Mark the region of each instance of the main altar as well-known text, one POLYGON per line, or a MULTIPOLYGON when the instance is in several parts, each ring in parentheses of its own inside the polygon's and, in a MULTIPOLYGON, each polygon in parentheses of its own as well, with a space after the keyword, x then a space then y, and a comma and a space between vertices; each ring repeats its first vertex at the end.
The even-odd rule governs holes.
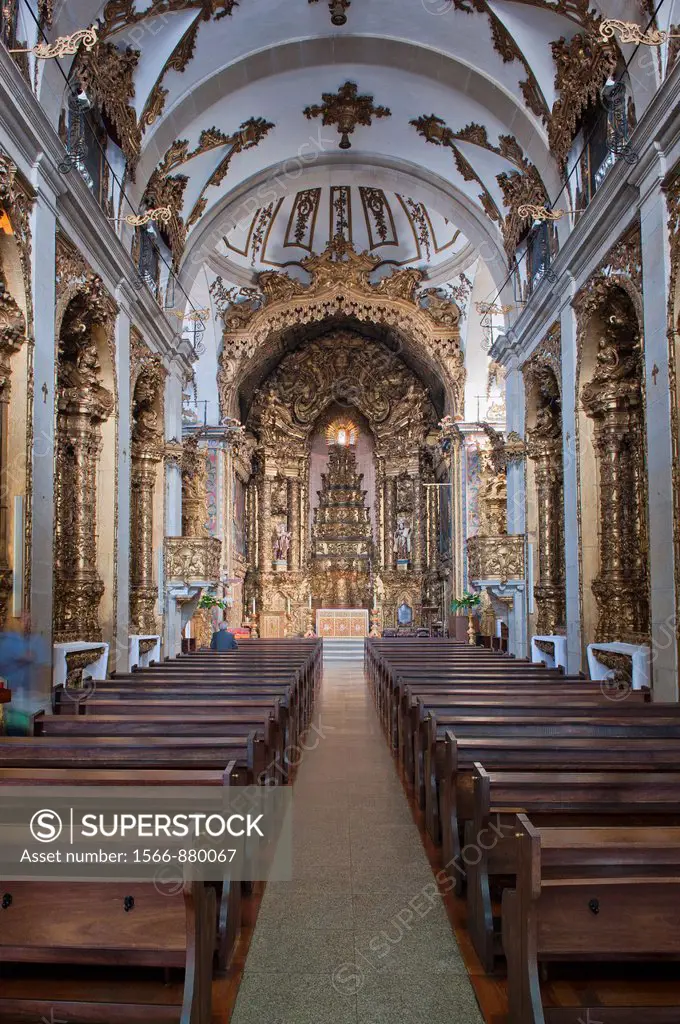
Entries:
POLYGON ((274 272, 259 275, 265 298, 257 304, 248 299, 225 307, 219 378, 222 415, 242 414, 245 430, 239 453, 245 517, 243 608, 256 635, 281 637, 320 633, 327 636, 362 635, 397 626, 398 609, 406 608, 415 627, 426 623, 433 611, 444 620, 450 588, 461 589, 459 560, 452 555, 451 526, 460 534, 459 486, 449 493, 450 480, 459 480, 460 446, 441 446, 438 380, 445 379, 448 407, 455 410, 462 399, 464 375, 458 332, 458 306, 428 291, 424 300, 416 300, 417 270, 397 270, 385 281, 370 277, 379 261, 368 253, 358 253, 339 235, 324 253, 302 261, 309 285, 274 272), (262 349, 244 392, 238 389, 251 351, 262 349))

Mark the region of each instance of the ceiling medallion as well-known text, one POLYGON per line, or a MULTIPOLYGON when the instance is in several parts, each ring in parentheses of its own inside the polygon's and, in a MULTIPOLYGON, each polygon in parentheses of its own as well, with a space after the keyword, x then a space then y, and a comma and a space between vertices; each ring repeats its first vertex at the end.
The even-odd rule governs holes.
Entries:
POLYGON ((119 222, 124 222, 129 225, 134 227, 138 227, 146 225, 152 221, 163 224, 167 224, 172 220, 173 212, 169 205, 148 210, 144 213, 139 215, 130 214, 120 218, 111 218, 112 221, 119 222))
MULTIPOLYGON (((331 16, 331 21, 334 26, 341 26, 347 23, 347 16, 345 12, 351 5, 351 0, 329 0, 328 5, 331 16)), ((319 0, 309 0, 309 3, 315 3, 319 0)))
POLYGON ((670 39, 680 38, 679 34, 673 34, 666 31, 652 28, 644 29, 636 23, 615 19, 604 19, 599 25, 599 33, 602 40, 607 41, 617 37, 619 43, 640 44, 651 46, 661 46, 670 39))
POLYGON ((348 80, 335 94, 322 93, 322 103, 307 107, 303 112, 308 119, 322 116, 322 124, 326 125, 337 124, 337 129, 342 138, 338 147, 344 150, 352 147, 348 136, 354 132, 356 125, 371 126, 373 118, 381 118, 391 116, 391 110, 382 106, 374 106, 372 95, 357 95, 358 86, 348 80))
POLYGON ((523 218, 531 218, 537 221, 556 221, 561 219, 564 215, 566 211, 559 209, 552 210, 544 206, 529 204, 524 204, 519 206, 517 211, 519 216, 523 218))
POLYGON ((91 51, 98 41, 97 29, 95 25, 85 29, 81 29, 67 36, 58 37, 53 43, 43 42, 30 48, 9 50, 10 53, 31 53, 38 59, 60 58, 67 55, 74 55, 82 44, 85 51, 91 51))

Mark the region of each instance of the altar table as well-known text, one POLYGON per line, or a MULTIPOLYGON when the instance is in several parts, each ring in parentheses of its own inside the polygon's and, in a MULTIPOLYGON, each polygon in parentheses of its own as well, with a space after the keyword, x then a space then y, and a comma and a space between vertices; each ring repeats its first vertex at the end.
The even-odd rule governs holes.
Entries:
POLYGON ((369 628, 368 609, 317 609, 316 616, 316 634, 321 637, 338 639, 345 638, 362 638, 368 636, 369 628))

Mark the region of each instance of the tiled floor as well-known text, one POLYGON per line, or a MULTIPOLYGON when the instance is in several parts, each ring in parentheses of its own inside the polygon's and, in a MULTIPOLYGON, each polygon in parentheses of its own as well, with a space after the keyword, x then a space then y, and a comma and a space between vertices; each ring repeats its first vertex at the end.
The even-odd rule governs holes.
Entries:
POLYGON ((260 911, 231 1024, 482 1024, 482 1017, 397 774, 384 741, 364 679, 362 663, 326 665, 313 725, 294 787, 294 881, 268 885, 260 911))

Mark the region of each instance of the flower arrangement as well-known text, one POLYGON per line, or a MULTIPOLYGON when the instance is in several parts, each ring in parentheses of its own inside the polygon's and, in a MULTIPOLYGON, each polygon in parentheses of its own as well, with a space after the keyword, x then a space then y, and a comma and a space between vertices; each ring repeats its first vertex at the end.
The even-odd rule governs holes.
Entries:
POLYGON ((223 612, 228 606, 227 601, 217 598, 213 595, 209 594, 203 594, 200 599, 197 608, 205 610, 211 610, 214 608, 218 608, 223 612))
POLYGON ((476 645, 476 634, 473 622, 473 612, 481 603, 481 595, 478 593, 466 592, 459 598, 453 599, 451 603, 451 612, 460 612, 468 615, 468 641, 470 645, 476 645))
POLYGON ((452 600, 451 605, 451 611, 454 612, 458 611, 469 615, 481 604, 481 598, 480 594, 472 592, 465 592, 462 597, 452 600))

